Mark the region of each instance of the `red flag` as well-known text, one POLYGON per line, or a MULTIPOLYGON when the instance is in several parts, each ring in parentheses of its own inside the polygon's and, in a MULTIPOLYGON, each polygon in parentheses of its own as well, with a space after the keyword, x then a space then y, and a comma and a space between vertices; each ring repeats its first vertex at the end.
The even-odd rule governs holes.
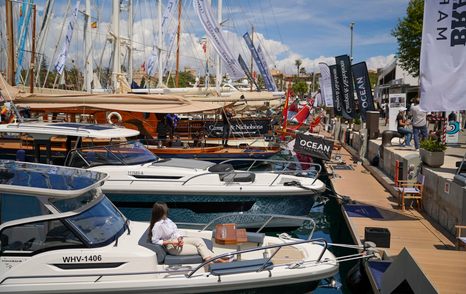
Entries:
POLYGON ((294 117, 294 118, 300 126, 301 125, 302 125, 309 115, 310 113, 310 107, 306 105, 300 110, 299 111, 294 117))
POLYGON ((287 124, 288 108, 289 100, 291 93, 291 80, 288 85, 288 86, 285 103, 282 114, 283 121, 282 132, 283 130, 282 138, 284 141, 285 137, 285 133, 287 128, 287 124))

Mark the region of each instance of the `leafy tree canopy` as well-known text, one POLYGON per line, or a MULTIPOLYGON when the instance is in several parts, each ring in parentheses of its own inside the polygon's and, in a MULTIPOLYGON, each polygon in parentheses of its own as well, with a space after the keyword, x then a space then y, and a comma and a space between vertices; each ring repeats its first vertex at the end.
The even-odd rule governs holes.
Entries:
POLYGON ((419 76, 419 69, 420 55, 422 36, 423 17, 424 5, 424 0, 410 0, 407 10, 407 15, 403 18, 399 20, 399 22, 392 32, 392 35, 397 39, 399 47, 397 56, 400 66, 414 76, 419 76))
POLYGON ((308 87, 307 83, 303 81, 298 81, 300 82, 295 82, 292 86, 292 88, 293 92, 301 97, 303 97, 308 91, 308 87))

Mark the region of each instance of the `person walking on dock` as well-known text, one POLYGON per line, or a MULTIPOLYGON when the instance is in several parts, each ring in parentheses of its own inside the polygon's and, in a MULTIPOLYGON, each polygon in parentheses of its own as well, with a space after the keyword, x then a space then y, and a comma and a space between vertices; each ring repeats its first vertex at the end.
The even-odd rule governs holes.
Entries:
POLYGON ((428 137, 427 126, 427 113, 421 110, 419 104, 419 99, 417 96, 413 101, 413 103, 410 109, 410 114, 411 112, 413 130, 414 144, 416 150, 418 150, 420 146, 420 141, 425 139, 428 137))

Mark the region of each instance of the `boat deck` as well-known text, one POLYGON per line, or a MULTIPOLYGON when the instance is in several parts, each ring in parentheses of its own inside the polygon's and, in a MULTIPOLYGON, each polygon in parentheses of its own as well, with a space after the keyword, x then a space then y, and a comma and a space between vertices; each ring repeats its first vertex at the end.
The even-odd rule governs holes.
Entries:
POLYGON ((391 237, 390 247, 385 250, 389 257, 396 257, 405 246, 407 248, 426 276, 439 293, 464 293, 466 289, 466 252, 455 250, 453 236, 430 220, 427 215, 413 208, 402 211, 398 207, 397 199, 386 190, 366 168, 358 164, 353 164, 352 155, 343 147, 340 152, 343 161, 348 165, 352 166, 352 169, 346 170, 334 169, 335 163, 329 162, 326 167, 328 172, 334 174, 330 178, 335 191, 340 194, 348 196, 358 204, 365 205, 359 214, 350 211, 349 207, 342 206, 343 215, 349 226, 355 242, 361 244, 364 238, 365 227, 379 227, 386 228, 390 231, 391 237), (366 208, 370 206, 375 208, 366 208))

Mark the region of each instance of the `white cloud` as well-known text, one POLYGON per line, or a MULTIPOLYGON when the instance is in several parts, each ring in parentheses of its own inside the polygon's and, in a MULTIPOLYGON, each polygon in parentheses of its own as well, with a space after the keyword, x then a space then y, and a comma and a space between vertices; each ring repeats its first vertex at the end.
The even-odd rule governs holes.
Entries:
POLYGON ((379 68, 382 68, 392 63, 395 59, 395 54, 391 54, 387 56, 376 56, 368 58, 366 61, 368 69, 370 69, 375 70, 379 68))
MULTIPOLYGON (((243 8, 246 4, 233 1, 230 10, 224 7, 225 19, 229 19, 226 25, 225 37, 234 55, 241 54, 247 62, 250 58, 250 54, 241 35, 252 21, 256 22, 258 31, 263 33, 255 33, 255 44, 261 44, 269 66, 287 73, 296 73, 295 60, 300 59, 307 72, 318 70, 318 62, 334 63, 334 55, 344 54, 349 48, 349 20, 356 20, 355 39, 355 53, 360 53, 363 47, 395 42, 388 32, 372 32, 370 35, 362 31, 362 25, 359 21, 365 21, 377 19, 390 19, 399 15, 399 7, 405 5, 406 0, 350 1, 337 0, 313 4, 311 9, 309 1, 300 0, 290 6, 288 2, 274 1, 273 14, 267 14, 265 18, 257 17, 266 12, 243 8), (286 34, 292 22, 303 35, 298 42, 296 36, 292 37, 286 34), (275 24, 284 34, 284 38, 267 34, 268 30, 275 29, 275 24), (313 38, 308 37, 302 31, 314 32, 313 38)), ((143 1, 135 11, 136 19, 134 26, 134 70, 138 68, 150 56, 154 40, 157 36, 156 28, 157 22, 155 5, 143 1)), ((184 31, 181 36, 181 68, 188 66, 196 68, 201 75, 204 71, 205 56, 199 43, 204 34, 197 18, 192 11, 190 1, 186 1, 183 13, 184 21, 182 26, 184 31)), ((102 53, 110 28, 110 9, 109 1, 102 1, 102 7, 97 7, 102 18, 99 22, 98 28, 93 30, 94 62, 99 63, 103 55, 101 66, 109 66, 111 44, 107 44, 106 51, 102 53)), ((59 1, 55 8, 55 13, 44 50, 50 64, 56 61, 51 58, 57 44, 59 52, 63 41, 58 42, 61 28, 65 16, 64 8, 65 4, 59 1)), ((80 67, 84 67, 83 18, 80 14, 79 23, 76 27, 66 65, 71 65, 71 60, 75 60, 75 64, 80 67)), ((394 60, 394 54, 369 57, 366 61, 370 70, 385 66, 394 60)), ((175 46, 171 54, 170 65, 174 68, 175 46)), ((121 21, 122 34, 126 33, 126 21, 121 21)), ((0 24, 0 30, 4 30, 4 24, 0 24)), ((213 64, 214 54, 209 57, 213 64)), ((0 19, 2 14, 4 9, 0 10, 0 19)), ((254 5, 260 1, 253 1, 254 5)), ((123 57, 126 50, 122 50, 123 57)))

